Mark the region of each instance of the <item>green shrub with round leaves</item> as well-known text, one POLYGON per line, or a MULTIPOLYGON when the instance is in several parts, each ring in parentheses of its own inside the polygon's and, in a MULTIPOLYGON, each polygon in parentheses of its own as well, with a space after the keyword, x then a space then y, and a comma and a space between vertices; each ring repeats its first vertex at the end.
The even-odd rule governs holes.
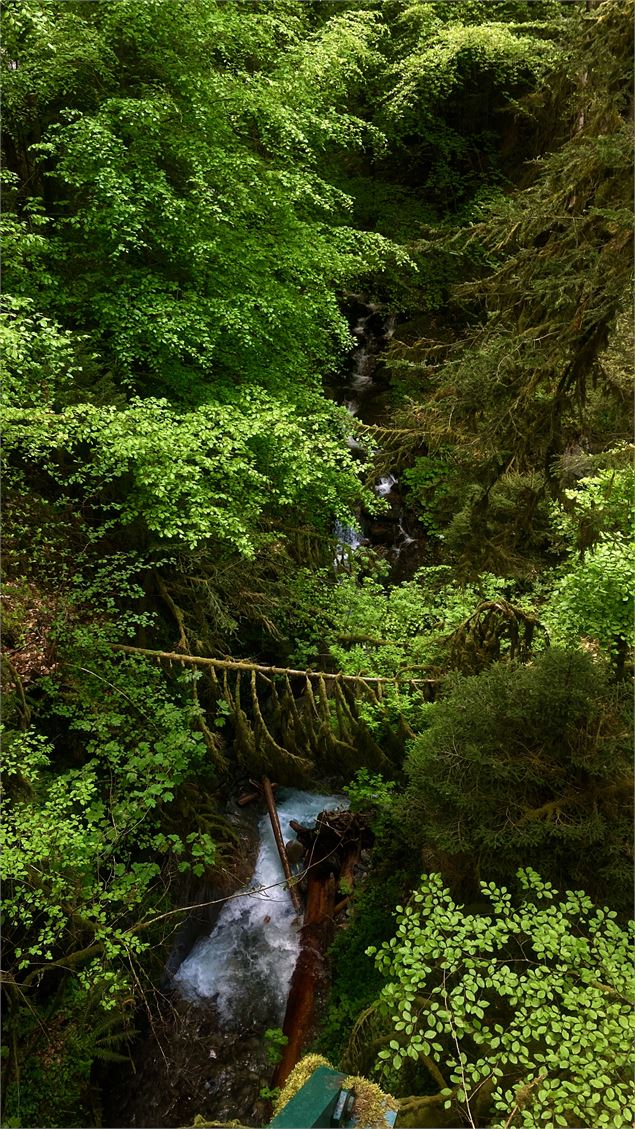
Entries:
POLYGON ((438 874, 426 875, 406 907, 397 906, 397 934, 378 950, 368 949, 387 981, 380 999, 392 1030, 386 1047, 379 1052, 376 1069, 392 1089, 408 1059, 423 1062, 462 1122, 500 1127, 612 1127, 622 1129, 631 1124, 634 1105, 632 1028, 635 987, 632 960, 633 927, 619 925, 616 913, 593 904, 583 890, 560 893, 529 867, 518 871, 519 895, 490 881, 480 885, 489 908, 471 914, 455 903, 438 874))

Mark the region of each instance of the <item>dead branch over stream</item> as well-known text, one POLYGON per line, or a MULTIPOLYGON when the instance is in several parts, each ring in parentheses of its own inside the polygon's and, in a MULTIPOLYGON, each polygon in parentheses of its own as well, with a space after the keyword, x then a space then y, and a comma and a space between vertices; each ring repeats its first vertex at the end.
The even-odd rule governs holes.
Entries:
MULTIPOLYGON (((215 711, 222 701, 224 714, 231 722, 231 736, 235 758, 248 775, 274 777, 289 784, 302 784, 315 775, 316 765, 322 771, 353 772, 362 763, 373 771, 390 771, 392 755, 402 748, 404 736, 410 736, 402 719, 392 742, 387 738, 380 743, 366 720, 365 706, 382 711, 388 693, 419 694, 427 700, 434 699, 440 679, 420 678, 405 670, 393 677, 357 675, 281 667, 243 660, 217 658, 114 644, 111 649, 126 655, 140 656, 171 665, 189 666, 206 672, 207 676, 195 693, 200 708, 215 711)), ((212 736, 211 755, 217 769, 223 774, 230 762, 212 736)))
POLYGON ((301 904, 297 889, 292 876, 286 849, 282 835, 272 787, 269 779, 265 776, 262 781, 262 787, 266 802, 274 837, 283 869, 288 885, 289 893, 297 914, 301 914, 301 904))

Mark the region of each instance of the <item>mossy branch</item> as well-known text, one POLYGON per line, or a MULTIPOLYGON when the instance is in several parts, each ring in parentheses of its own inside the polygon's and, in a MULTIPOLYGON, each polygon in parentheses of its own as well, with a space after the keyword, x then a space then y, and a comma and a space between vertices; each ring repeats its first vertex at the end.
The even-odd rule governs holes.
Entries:
MULTIPOLYGON (((215 668, 226 671, 257 671, 266 674, 277 674, 308 679, 322 679, 330 681, 341 681, 360 684, 395 684, 402 680, 399 674, 393 677, 383 676, 349 675, 340 672, 336 673, 315 671, 308 669, 302 670, 238 660, 222 659, 149 649, 121 644, 110 644, 112 650, 128 654, 145 656, 151 658, 190 665, 215 668)), ((407 682, 419 685, 437 686, 442 680, 438 678, 408 678, 407 682)))
POLYGON ((155 571, 154 575, 159 593, 172 615, 177 625, 179 632, 179 640, 177 645, 180 650, 186 653, 190 652, 185 626, 184 615, 182 611, 176 604, 165 583, 159 574, 155 571))

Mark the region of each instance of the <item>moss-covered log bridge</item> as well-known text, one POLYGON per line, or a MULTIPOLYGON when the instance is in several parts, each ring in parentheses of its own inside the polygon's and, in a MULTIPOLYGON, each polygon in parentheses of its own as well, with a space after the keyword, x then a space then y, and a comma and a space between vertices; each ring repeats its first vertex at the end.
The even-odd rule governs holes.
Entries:
MULTIPOLYGON (((404 736, 412 736, 400 713, 397 721, 390 722, 387 707, 394 699, 394 693, 421 693, 428 701, 434 699, 440 679, 416 677, 405 671, 391 677, 296 669, 244 660, 217 658, 112 643, 112 649, 123 654, 154 659, 158 662, 196 668, 208 674, 207 686, 200 690, 194 682, 194 693, 204 712, 224 713, 232 723, 234 752, 239 763, 250 774, 272 773, 290 783, 305 781, 319 764, 321 768, 353 771, 362 764, 378 771, 389 767, 393 744, 396 755, 402 746, 404 736), (364 716, 364 707, 373 706, 384 719, 381 748, 364 716)), ((202 716, 200 723, 215 765, 222 772, 230 766, 220 738, 211 732, 202 716)))

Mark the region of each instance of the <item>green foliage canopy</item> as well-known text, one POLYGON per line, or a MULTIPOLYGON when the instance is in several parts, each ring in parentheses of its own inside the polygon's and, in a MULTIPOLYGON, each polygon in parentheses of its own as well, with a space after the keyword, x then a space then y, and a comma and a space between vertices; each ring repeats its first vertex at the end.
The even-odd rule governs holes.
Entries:
POLYGON ((164 399, 132 399, 125 409, 82 404, 57 413, 47 410, 6 412, 6 453, 15 467, 41 465, 48 477, 47 492, 83 499, 99 509, 104 520, 116 519, 121 528, 140 522, 154 542, 168 541, 191 547, 211 538, 252 557, 263 512, 278 519, 287 510, 310 509, 318 526, 327 527, 334 514, 347 517, 361 490, 344 444, 337 409, 316 400, 312 416, 304 416, 292 405, 271 399, 261 388, 241 389, 230 401, 205 404, 190 413, 176 410, 164 399))
POLYGON ((377 235, 356 232, 345 223, 351 201, 319 174, 324 146, 360 146, 369 130, 346 109, 346 98, 375 58, 379 22, 373 13, 343 13, 318 32, 307 34, 301 10, 284 2, 255 10, 250 4, 117 4, 48 6, 25 2, 10 11, 5 36, 7 138, 13 180, 9 195, 5 290, 10 293, 4 324, 10 397, 23 411, 9 423, 19 455, 94 502, 100 488, 118 481, 108 500, 125 524, 142 517, 152 535, 190 546, 211 538, 252 555, 255 530, 266 506, 271 520, 287 509, 314 510, 319 527, 350 513, 359 494, 354 467, 344 442, 345 416, 321 395, 321 379, 353 344, 335 295, 363 272, 404 254, 377 235), (43 52, 53 63, 45 79, 40 77, 43 52))

